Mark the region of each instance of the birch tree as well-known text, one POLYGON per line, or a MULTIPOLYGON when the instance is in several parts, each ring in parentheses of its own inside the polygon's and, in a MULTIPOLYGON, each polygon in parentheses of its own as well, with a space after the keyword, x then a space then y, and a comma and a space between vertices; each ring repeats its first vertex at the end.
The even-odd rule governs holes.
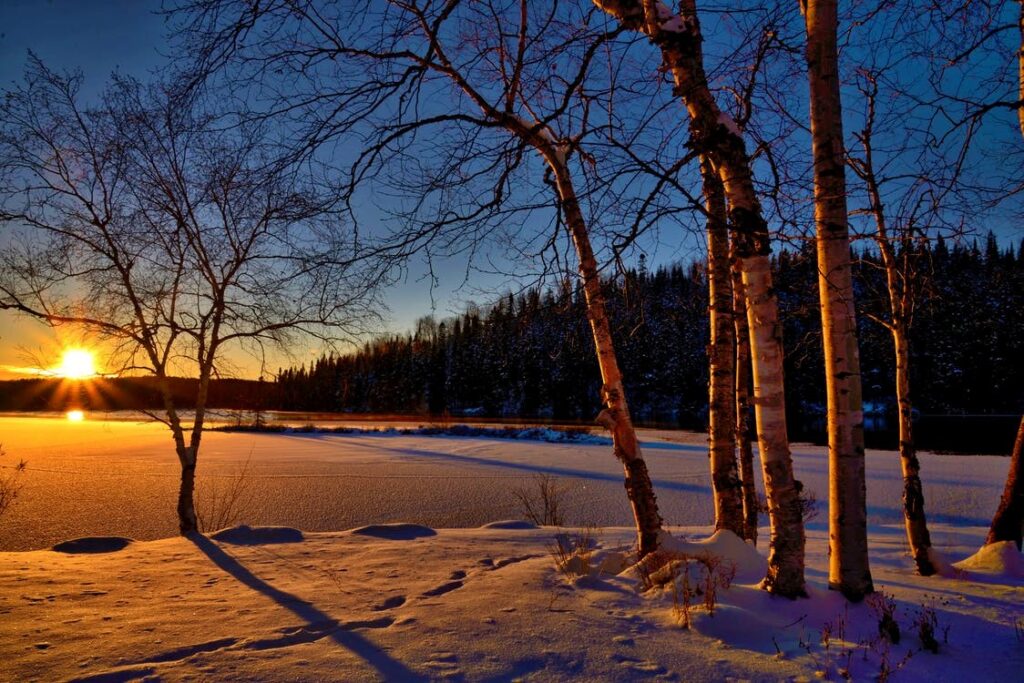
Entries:
POLYGON ((730 252, 730 274, 733 292, 735 354, 735 386, 736 440, 742 491, 744 526, 743 538, 756 544, 758 533, 759 511, 758 497, 754 476, 754 465, 752 444, 749 434, 751 425, 749 417, 752 404, 750 394, 751 370, 750 338, 746 314, 746 300, 741 273, 734 255, 730 252))
POLYGON ((691 146, 709 158, 722 181, 728 207, 728 215, 747 300, 755 405, 758 435, 771 527, 768 573, 761 586, 771 592, 789 597, 805 596, 804 563, 805 538, 800 503, 801 484, 795 479, 786 426, 782 343, 777 301, 771 284, 769 231, 754 187, 751 163, 740 128, 732 117, 722 111, 709 88, 703 62, 701 31, 695 0, 682 0, 678 15, 660 1, 622 0, 594 0, 595 4, 617 20, 625 28, 645 34, 660 49, 665 66, 690 118, 691 146))
POLYGON ((912 214, 893 230, 888 209, 883 199, 883 184, 877 173, 874 149, 874 134, 878 80, 871 74, 863 71, 861 91, 865 105, 865 125, 856 135, 861 148, 859 154, 851 152, 848 162, 861 181, 868 198, 868 210, 874 221, 872 236, 881 256, 885 277, 889 317, 868 316, 888 330, 892 339, 895 358, 895 378, 899 442, 898 446, 903 480, 903 514, 908 541, 917 571, 925 577, 937 572, 937 562, 933 556, 925 511, 925 502, 918 458, 913 435, 913 409, 910 377, 910 334, 915 306, 920 295, 923 267, 917 254, 916 242, 924 236, 924 232, 914 228, 915 218, 912 214))
POLYGON ((180 533, 197 531, 194 491, 210 381, 226 370, 228 352, 249 351, 259 360, 266 346, 282 345, 300 335, 327 343, 357 333, 372 316, 377 272, 359 267, 360 246, 298 167, 277 163, 259 127, 218 127, 193 99, 180 98, 165 84, 148 87, 127 79, 115 79, 95 107, 82 104, 80 75, 55 73, 33 58, 23 84, 8 91, 0 108, 0 222, 10 234, 0 254, 0 306, 55 326, 83 329, 100 340, 117 368, 155 376, 163 398, 163 412, 150 414, 169 427, 182 471, 176 505, 180 533), (175 403, 168 380, 183 373, 198 379, 191 422, 175 403))
POLYGON ((847 212, 842 115, 836 35, 838 28, 837 4, 836 0, 802 0, 807 32, 806 56, 810 88, 810 117, 813 146, 815 218, 826 383, 829 457, 829 587, 856 601, 873 590, 868 558, 863 416, 860 367, 850 256, 850 243, 847 212))
MULTIPOLYGON (((847 152, 847 164, 852 171, 850 196, 863 200, 851 215, 870 219, 863 232, 877 247, 884 284, 880 306, 865 306, 866 317, 887 329, 892 342, 900 461, 903 480, 903 516, 910 552, 919 574, 935 574, 943 562, 932 546, 927 524, 921 466, 914 440, 911 352, 915 312, 924 295, 929 276, 928 243, 938 235, 956 239, 980 219, 993 196, 983 189, 991 180, 991 165, 974 160, 978 126, 971 118, 972 105, 958 93, 945 92, 944 78, 936 74, 955 67, 979 46, 954 45, 943 36, 944 21, 960 22, 960 18, 921 22, 919 14, 894 5, 862 17, 850 17, 860 41, 872 46, 889 42, 894 34, 906 39, 888 49, 854 52, 846 62, 844 100, 864 123, 852 134, 856 142, 847 152), (932 70, 932 78, 920 77, 932 70)), ((957 88, 971 89, 969 79, 957 88)))
POLYGON ((732 285, 730 273, 729 246, 725 197, 723 187, 709 160, 701 161, 701 169, 707 213, 708 273, 710 325, 709 360, 709 452, 715 509, 715 528, 729 530, 741 537, 746 537, 743 497, 736 457, 737 425, 735 336, 732 285))

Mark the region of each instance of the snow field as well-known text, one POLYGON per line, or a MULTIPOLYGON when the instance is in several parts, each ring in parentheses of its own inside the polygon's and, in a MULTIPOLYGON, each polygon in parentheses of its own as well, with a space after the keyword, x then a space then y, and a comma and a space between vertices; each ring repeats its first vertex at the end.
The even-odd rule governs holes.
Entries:
MULTIPOLYGON (((644 590, 644 579, 630 561, 631 532, 619 466, 606 447, 444 436, 207 434, 202 464, 208 475, 229 477, 241 461, 251 463, 257 492, 243 526, 192 539, 129 540, 172 536, 175 463, 165 432, 151 425, 94 424, 76 433, 70 425, 3 421, 5 449, 29 460, 25 497, 0 526, 4 548, 43 547, 77 536, 89 537, 53 550, 0 553, 0 680, 568 680, 843 680, 875 680, 886 668, 894 681, 1015 681, 1024 667, 1024 646, 1017 632, 1024 614, 1024 576, 1020 553, 1011 547, 980 548, 1009 463, 1005 458, 922 455, 922 471, 933 541, 951 565, 943 577, 918 578, 907 555, 900 515, 900 478, 895 453, 868 452, 869 535, 874 586, 892 602, 902 636, 898 645, 879 638, 877 610, 828 591, 825 509, 808 524, 807 570, 810 598, 795 601, 773 598, 757 588, 764 566, 768 528, 762 528, 756 550, 728 533, 711 534, 707 458, 702 435, 649 431, 642 436, 664 516, 673 526, 664 548, 693 558, 705 555, 736 567, 732 585, 719 591, 713 617, 694 598, 689 630, 680 627, 677 589, 668 584, 644 590), (572 525, 593 525, 588 561, 574 566, 583 576, 560 570, 550 552, 556 535, 577 533, 519 522, 507 490, 540 471, 573 485, 568 505, 572 525), (927 652, 916 624, 933 612, 939 654, 927 652)), ((827 472, 822 448, 795 447, 797 476, 822 497, 827 472)))

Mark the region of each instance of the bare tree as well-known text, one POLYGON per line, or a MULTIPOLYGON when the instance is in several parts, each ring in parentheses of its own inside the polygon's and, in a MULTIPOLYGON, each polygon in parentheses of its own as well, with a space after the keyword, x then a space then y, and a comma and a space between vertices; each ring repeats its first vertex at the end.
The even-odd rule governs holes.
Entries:
POLYGON ((960 52, 942 37, 946 20, 959 23, 958 19, 923 20, 917 7, 898 4, 874 7, 866 14, 846 18, 863 50, 849 53, 843 73, 844 103, 849 117, 863 120, 847 152, 847 163, 853 173, 849 178, 849 198, 859 204, 850 213, 854 222, 874 244, 880 259, 865 259, 866 267, 878 267, 882 274, 878 306, 870 303, 874 287, 865 287, 865 317, 888 329, 893 345, 900 463, 903 477, 903 513, 909 547, 919 574, 934 575, 941 561, 932 547, 927 525, 921 467, 914 442, 911 353, 914 315, 929 281, 928 242, 938 236, 958 238, 991 207, 991 194, 983 188, 990 181, 991 163, 975 161, 978 124, 970 118, 971 105, 943 92, 943 78, 921 79, 930 69, 955 68, 960 55, 937 56, 950 49, 960 52), (898 44, 892 44, 892 35, 904 37, 898 44))
POLYGON ((899 441, 898 446, 904 483, 903 506, 907 537, 918 572, 926 577, 938 571, 931 550, 931 541, 927 526, 923 488, 920 476, 920 464, 914 443, 910 375, 910 334, 915 306, 920 296, 923 275, 921 259, 917 243, 925 238, 925 231, 917 224, 917 219, 912 213, 894 227, 890 223, 890 216, 883 199, 884 180, 877 174, 874 147, 878 79, 866 70, 862 75, 862 92, 865 109, 865 125, 856 135, 861 147, 860 155, 850 154, 848 163, 863 185, 868 198, 868 210, 874 220, 873 239, 879 251, 885 275, 888 317, 881 317, 868 313, 868 317, 888 329, 892 337, 895 356, 895 376, 899 441))
MULTIPOLYGON (((631 418, 616 354, 596 257, 579 182, 592 160, 583 147, 593 100, 603 102, 600 90, 584 92, 583 84, 600 51, 617 33, 590 29, 578 14, 558 3, 537 12, 524 0, 517 3, 395 0, 359 10, 318 3, 254 6, 223 0, 195 0, 178 7, 190 32, 198 39, 199 71, 205 78, 220 65, 254 66, 261 76, 276 68, 295 76, 299 87, 308 87, 308 98, 285 97, 270 104, 271 112, 300 108, 318 122, 315 131, 302 131, 303 146, 310 150, 360 119, 368 142, 354 160, 345 181, 351 193, 367 181, 383 179, 409 208, 397 216, 398 228, 392 242, 406 254, 439 244, 474 250, 522 215, 555 208, 556 226, 568 233, 575 255, 603 384, 600 423, 612 432, 614 454, 623 464, 627 494, 634 513, 641 557, 656 549, 662 522, 651 482, 631 418), (527 199, 527 190, 539 174, 522 171, 531 154, 543 161, 543 181, 527 199), (273 25, 271 41, 246 43, 273 25), (228 40, 234 54, 219 52, 228 40), (331 69, 316 70, 327 59, 331 69)), ((525 228, 514 228, 505 243, 510 250, 524 250, 525 228)))
POLYGON ((710 159, 722 181, 728 206, 729 222, 735 241, 735 253, 740 265, 747 302, 758 436, 771 522, 771 536, 767 576, 761 585, 771 592, 790 597, 805 596, 804 561, 805 538, 799 496, 801 486, 794 475, 786 425, 782 343, 777 301, 771 282, 769 232, 754 185, 750 157, 737 121, 719 107, 710 89, 704 67, 701 32, 695 0, 682 0, 678 14, 659 0, 594 0, 595 4, 617 20, 623 27, 645 34, 660 49, 666 69, 672 74, 676 94, 680 95, 690 117, 691 146, 710 159))
POLYGON ((281 345, 301 335, 329 343, 357 332, 372 316, 373 293, 380 274, 361 266, 362 248, 299 166, 277 162, 272 144, 258 125, 223 125, 197 102, 159 84, 148 88, 128 79, 115 79, 95 108, 83 106, 80 94, 81 76, 55 73, 33 57, 22 85, 8 91, 0 110, 0 220, 12 234, 1 253, 0 306, 58 326, 84 328, 103 342, 103 347, 124 371, 155 375, 163 394, 163 412, 151 415, 169 426, 182 470, 177 509, 181 534, 197 531, 194 492, 196 468, 205 422, 209 381, 225 370, 231 349, 262 355, 265 344, 281 345), (174 401, 167 381, 175 373, 198 379, 191 424, 174 401))
POLYGON ((814 164, 815 219, 826 383, 829 456, 829 588, 842 591, 847 598, 858 601, 873 590, 868 557, 865 464, 861 379, 851 265, 845 172, 845 163, 837 40, 838 21, 836 0, 802 0, 807 36, 806 56, 810 90, 810 114, 814 164))

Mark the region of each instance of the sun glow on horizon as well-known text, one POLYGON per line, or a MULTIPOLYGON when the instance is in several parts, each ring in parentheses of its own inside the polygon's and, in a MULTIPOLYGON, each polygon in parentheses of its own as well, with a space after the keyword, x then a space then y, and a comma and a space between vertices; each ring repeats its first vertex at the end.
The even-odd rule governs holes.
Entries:
POLYGON ((89 351, 82 349, 68 349, 64 351, 60 365, 55 369, 54 373, 59 376, 70 379, 85 379, 96 375, 95 363, 93 354, 89 351))
POLYGON ((66 413, 66 417, 68 421, 73 422, 80 422, 84 421, 85 417, 84 411, 80 410, 71 410, 66 413))

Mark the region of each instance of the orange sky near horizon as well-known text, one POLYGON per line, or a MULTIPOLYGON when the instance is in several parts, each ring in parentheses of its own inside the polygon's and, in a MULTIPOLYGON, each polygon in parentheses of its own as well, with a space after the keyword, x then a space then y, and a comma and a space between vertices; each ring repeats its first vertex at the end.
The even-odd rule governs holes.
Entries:
MULTIPOLYGON (((0 311, 0 380, 23 379, 45 376, 61 376, 59 370, 64 352, 69 349, 84 349, 93 352, 96 375, 117 374, 120 369, 109 362, 109 354, 104 351, 102 342, 87 332, 69 327, 53 328, 34 319, 11 311, 0 311)), ((237 347, 225 351, 222 375, 244 379, 259 379, 261 372, 260 361, 237 347)), ((263 375, 271 378, 280 368, 306 363, 322 354, 323 348, 307 346, 290 354, 269 352, 263 375)), ((144 374, 141 370, 123 374, 144 374)), ((188 374, 183 367, 181 372, 176 374, 188 374)))

